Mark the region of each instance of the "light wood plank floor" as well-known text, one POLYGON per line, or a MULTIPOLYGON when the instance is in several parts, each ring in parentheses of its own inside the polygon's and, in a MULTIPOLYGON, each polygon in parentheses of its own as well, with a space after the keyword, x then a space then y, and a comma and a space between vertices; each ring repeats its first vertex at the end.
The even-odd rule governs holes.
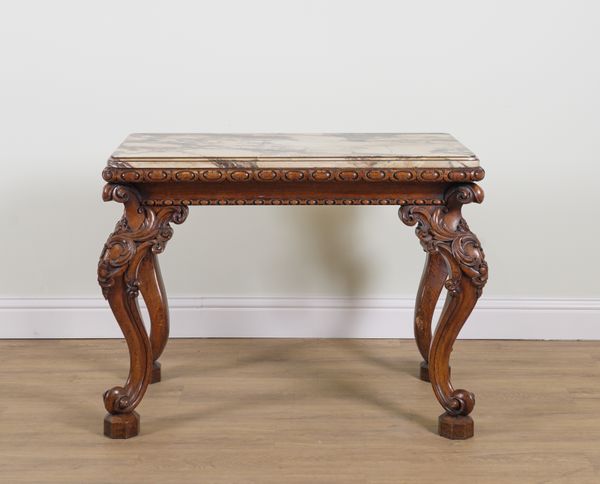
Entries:
POLYGON ((315 340, 200 339, 171 341, 163 358, 163 382, 151 386, 140 408, 142 434, 132 440, 112 441, 102 436, 102 391, 125 380, 128 359, 124 342, 111 340, 0 341, 0 483, 34 482, 112 482, 143 483, 189 482, 216 483, 426 483, 430 482, 513 483, 600 483, 600 342, 458 341, 452 364, 455 385, 476 392, 476 437, 468 441, 449 441, 435 435, 437 416, 442 412, 429 386, 416 378, 419 359, 413 341, 381 340, 315 340))

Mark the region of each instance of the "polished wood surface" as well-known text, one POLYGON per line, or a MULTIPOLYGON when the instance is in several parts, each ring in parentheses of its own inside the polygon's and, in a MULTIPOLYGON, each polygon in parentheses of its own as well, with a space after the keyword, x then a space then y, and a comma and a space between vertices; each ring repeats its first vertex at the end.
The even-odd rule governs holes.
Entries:
POLYGON ((98 281, 128 344, 130 359, 129 374, 124 385, 117 385, 107 390, 103 395, 104 405, 109 414, 105 418, 105 436, 122 439, 137 436, 140 427, 139 416, 133 414, 143 397, 149 384, 158 382, 161 378, 161 366, 157 361, 167 342, 168 334, 168 308, 166 295, 156 255, 162 252, 172 235, 171 223, 182 223, 187 215, 187 206, 163 207, 154 210, 143 206, 139 193, 132 187, 121 185, 106 185, 103 198, 124 203, 124 216, 118 223, 103 248, 98 267, 98 281), (138 302, 140 289, 146 302, 150 316, 150 335, 145 328, 138 302))
POLYGON ((474 435, 474 425, 470 415, 475 405, 475 395, 467 390, 454 388, 450 378, 450 356, 455 340, 481 295, 488 278, 488 267, 479 240, 470 230, 461 213, 463 203, 482 203, 483 191, 477 185, 459 185, 449 189, 445 195, 445 206, 403 206, 400 210, 401 219, 408 225, 416 225, 416 233, 428 257, 416 302, 415 313, 416 338, 418 346, 423 355, 427 340, 430 341, 428 353, 420 367, 423 375, 424 366, 428 367, 428 378, 422 378, 431 382, 435 395, 446 412, 439 417, 439 435, 452 439, 464 440, 474 435), (429 319, 432 308, 440 294, 439 285, 443 279, 448 294, 432 338, 429 325, 418 328, 418 316, 423 315, 429 319), (446 264, 444 269, 432 264, 440 256, 446 264), (423 286, 431 284, 432 288, 424 292, 423 286))
POLYGON ((0 483, 103 483, 121 481, 132 483, 331 483, 502 483, 597 484, 600 480, 600 420, 597 415, 600 398, 600 346, 599 342, 457 341, 452 362, 457 382, 477 389, 478 407, 475 438, 455 443, 438 437, 436 416, 440 411, 429 386, 418 380, 416 362, 420 356, 412 340, 382 340, 174 339, 165 350, 163 382, 149 387, 149 397, 141 404, 142 430, 139 436, 127 441, 103 439, 102 409, 98 405, 98 389, 107 387, 127 372, 127 345, 121 340, 94 340, 0 341, 0 483))
POLYGON ((109 413, 105 420, 105 434, 112 438, 129 438, 138 434, 140 417, 128 417, 141 402, 149 384, 160 381, 162 368, 158 360, 167 342, 169 323, 167 299, 157 259, 174 233, 171 224, 184 223, 190 205, 223 204, 400 204, 399 217, 406 225, 413 226, 424 251, 428 254, 415 309, 415 336, 423 359, 420 369, 422 379, 430 381, 437 399, 446 412, 439 417, 439 434, 450 439, 467 439, 474 435, 474 424, 470 415, 475 405, 475 396, 471 391, 454 387, 450 379, 449 361, 454 342, 481 295, 488 278, 488 268, 479 239, 470 229, 462 214, 463 204, 483 202, 483 189, 471 181, 480 180, 484 174, 476 157, 448 134, 390 134, 262 135, 215 135, 193 134, 132 135, 115 153, 102 173, 106 181, 102 199, 123 204, 124 212, 104 246, 98 266, 98 281, 128 344, 131 368, 124 384, 112 387, 104 393, 104 405, 109 413), (434 334, 431 330, 431 315, 443 286, 448 295, 434 334), (147 333, 138 304, 140 290, 149 309, 151 330, 147 333), (301 154, 314 155, 302 169, 285 165, 301 154), (201 164, 169 168, 186 154, 187 162, 201 164), (249 158, 244 162, 227 157, 236 151, 249 158), (279 157, 269 169, 265 164, 268 154, 279 157), (472 165, 457 162, 460 155, 472 158, 472 165), (351 163, 345 167, 332 169, 331 156, 335 163, 351 163), (411 161, 402 170, 393 160, 411 161), (427 169, 421 163, 434 158, 427 169), (199 160, 210 153, 210 160, 199 160))

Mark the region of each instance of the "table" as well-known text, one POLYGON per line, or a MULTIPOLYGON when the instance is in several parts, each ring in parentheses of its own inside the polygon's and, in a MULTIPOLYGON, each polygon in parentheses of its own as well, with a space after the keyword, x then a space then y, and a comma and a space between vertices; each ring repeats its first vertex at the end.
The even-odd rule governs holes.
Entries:
POLYGON ((472 392, 452 387, 449 360, 453 344, 481 294, 488 277, 488 268, 480 242, 461 214, 463 204, 483 202, 483 190, 475 183, 485 177, 478 158, 450 135, 441 133, 341 133, 337 134, 131 134, 109 158, 102 175, 106 183, 102 199, 124 204, 124 213, 103 248, 98 267, 98 281, 127 342, 130 355, 130 370, 125 384, 108 389, 103 396, 107 414, 104 420, 104 434, 112 438, 129 438, 138 434, 140 417, 135 411, 150 384, 161 381, 161 367, 158 361, 168 340, 169 322, 167 298, 157 258, 173 234, 172 224, 184 223, 190 205, 400 205, 399 216, 405 224, 416 227, 416 234, 427 255, 415 304, 414 329, 417 346, 421 355, 420 378, 431 383, 434 393, 444 410, 438 421, 439 434, 450 439, 465 439, 473 436, 474 426, 471 415, 476 400, 472 392), (445 286, 447 296, 434 335, 431 328, 435 305, 445 286), (150 332, 146 330, 137 304, 140 291, 150 314, 150 332))

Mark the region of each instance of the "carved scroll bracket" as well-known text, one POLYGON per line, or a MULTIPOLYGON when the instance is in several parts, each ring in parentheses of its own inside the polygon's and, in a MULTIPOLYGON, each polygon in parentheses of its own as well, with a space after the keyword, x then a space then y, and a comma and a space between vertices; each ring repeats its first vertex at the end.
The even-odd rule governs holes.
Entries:
POLYGON ((477 236, 471 232, 461 212, 462 206, 469 203, 482 203, 484 196, 483 190, 477 184, 465 184, 452 187, 445 193, 445 205, 437 206, 418 206, 410 205, 402 206, 399 211, 400 217, 404 223, 410 226, 416 225, 416 233, 424 250, 429 253, 437 253, 442 252, 450 266, 450 275, 445 285, 452 297, 460 291, 460 280, 463 273, 470 278, 471 282, 476 288, 477 296, 480 296, 488 278, 488 269, 483 250, 477 236))
POLYGON ((133 297, 137 297, 139 291, 138 274, 139 265, 147 250, 157 254, 164 251, 167 241, 172 237, 173 231, 169 222, 180 224, 184 222, 188 213, 188 206, 149 207, 142 204, 142 200, 137 190, 130 186, 109 183, 105 185, 103 192, 103 201, 109 201, 113 200, 125 204, 125 213, 116 226, 105 245, 100 258, 98 270, 98 280, 106 299, 113 284, 116 276, 124 275, 128 293, 133 297))

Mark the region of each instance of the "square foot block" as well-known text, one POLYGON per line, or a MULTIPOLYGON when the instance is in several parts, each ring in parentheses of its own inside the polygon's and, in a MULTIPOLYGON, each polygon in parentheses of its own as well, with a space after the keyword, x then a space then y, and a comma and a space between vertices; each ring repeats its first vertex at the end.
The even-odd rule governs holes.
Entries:
POLYGON ((104 435, 113 439, 127 439, 138 435, 140 426, 140 421, 139 414, 135 412, 124 414, 107 414, 104 419, 104 435))
POLYGON ((473 437, 474 433, 474 424, 473 419, 469 416, 455 416, 445 413, 439 416, 438 424, 438 431, 440 436, 453 440, 464 440, 473 437))
POLYGON ((154 361, 153 364, 151 379, 150 384, 156 383, 161 381, 161 365, 158 361, 154 361))

